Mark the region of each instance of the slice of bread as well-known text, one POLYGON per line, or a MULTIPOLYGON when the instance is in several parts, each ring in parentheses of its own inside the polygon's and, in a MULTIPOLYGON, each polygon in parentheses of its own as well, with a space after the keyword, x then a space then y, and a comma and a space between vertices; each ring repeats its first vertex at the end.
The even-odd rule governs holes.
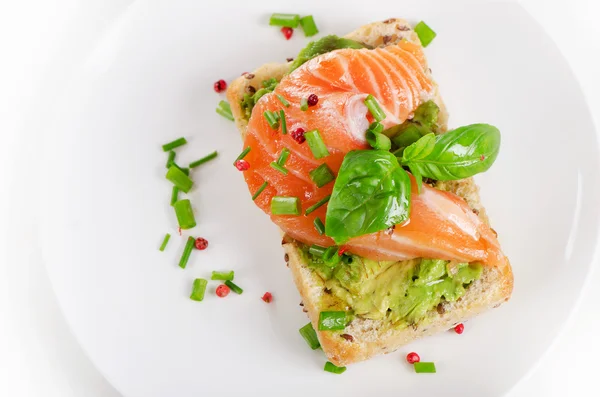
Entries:
MULTIPOLYGON (((418 324, 401 329, 390 327, 386 320, 374 320, 357 317, 349 324, 343 332, 317 331, 318 338, 328 359, 336 365, 341 366, 368 359, 378 354, 389 353, 418 338, 444 331, 488 309, 498 306, 509 299, 513 288, 513 275, 509 262, 502 268, 484 267, 481 277, 470 285, 463 296, 454 302, 447 302, 429 311, 425 319, 418 324)), ((299 252, 299 244, 284 237, 283 246, 297 287, 300 293, 304 307, 315 329, 318 329, 319 313, 327 308, 324 297, 326 293, 323 280, 312 270, 304 262, 299 252)), ((227 95, 237 126, 244 138, 247 124, 240 102, 250 86, 260 89, 262 81, 272 78, 279 80, 288 72, 290 62, 265 64, 250 74, 238 78, 231 83, 227 95)), ((420 44, 416 34, 405 20, 393 18, 385 21, 368 24, 345 36, 373 47, 391 44, 403 39, 420 44)), ((476 214, 485 222, 489 223, 485 210, 480 202, 479 189, 471 177, 460 181, 442 182, 435 182, 434 186, 439 189, 449 191, 463 197, 476 214)), ((437 88, 433 99, 440 108, 439 124, 442 131, 446 131, 448 115, 437 88)))

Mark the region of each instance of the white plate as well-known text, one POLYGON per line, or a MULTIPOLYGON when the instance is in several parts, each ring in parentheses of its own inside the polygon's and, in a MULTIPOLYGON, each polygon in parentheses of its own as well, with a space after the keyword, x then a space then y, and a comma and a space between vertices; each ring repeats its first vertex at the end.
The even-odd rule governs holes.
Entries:
POLYGON ((410 6, 393 1, 379 3, 306 1, 285 8, 280 1, 245 3, 185 1, 173 2, 136 2, 106 36, 57 105, 56 117, 44 146, 43 186, 41 197, 43 249, 51 281, 73 332, 100 371, 127 397, 238 395, 250 391, 264 396, 347 395, 432 395, 497 396, 504 393, 529 371, 558 333, 577 300, 597 247, 599 218, 598 147, 588 109, 574 77, 554 44, 522 9, 515 5, 485 4, 463 8, 431 3, 410 6), (221 78, 229 80, 268 61, 281 61, 295 54, 307 41, 299 30, 288 43, 266 20, 273 10, 314 14, 323 34, 344 33, 370 21, 399 16, 426 20, 439 35, 426 52, 451 114, 451 126, 484 121, 498 126, 503 133, 501 154, 491 171, 478 178, 489 214, 515 269, 515 291, 511 302, 468 323, 462 336, 448 333, 418 341, 393 354, 352 366, 342 377, 323 372, 324 354, 309 349, 296 330, 308 321, 298 306, 299 298, 283 260, 278 232, 265 215, 251 203, 242 175, 230 165, 242 146, 233 124, 215 114, 214 108, 222 97, 213 92, 211 83, 221 78), (170 185, 164 178, 165 157, 159 145, 182 135, 191 142, 177 153, 182 165, 217 148, 220 158, 194 171, 197 188, 191 193, 200 226, 190 232, 210 240, 207 251, 194 253, 186 271, 176 266, 185 239, 177 236, 173 211, 169 205, 170 185), (204 303, 188 300, 193 278, 208 277, 214 269, 234 269, 245 294, 218 300, 212 282, 204 303), (415 375, 403 359, 408 351, 418 351, 423 359, 435 361, 439 372, 435 376, 415 375), (166 231, 174 235, 166 252, 160 253, 157 248, 166 231), (260 298, 265 291, 272 291, 276 301, 267 306, 260 298))

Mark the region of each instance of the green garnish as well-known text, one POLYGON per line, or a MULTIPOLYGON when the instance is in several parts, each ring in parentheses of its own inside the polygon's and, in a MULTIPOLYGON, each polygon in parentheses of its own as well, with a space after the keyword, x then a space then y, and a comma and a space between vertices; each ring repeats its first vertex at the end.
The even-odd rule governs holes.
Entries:
POLYGON ((309 60, 318 56, 338 49, 348 48, 358 49, 367 47, 363 44, 353 40, 339 37, 334 35, 328 35, 318 40, 312 41, 307 44, 306 47, 301 50, 291 65, 289 72, 291 72, 309 60))
POLYGON ((325 363, 324 370, 324 371, 336 374, 341 374, 346 371, 347 368, 345 367, 338 367, 336 366, 332 363, 328 361, 325 363))
POLYGON ((415 26, 414 31, 418 36, 421 43, 423 47, 427 47, 436 36, 436 33, 426 24, 422 20, 415 26))
POLYGON ((310 37, 315 35, 320 32, 319 31, 314 21, 314 19, 312 15, 307 15, 309 16, 302 17, 299 21, 302 28, 306 37, 310 37))
POLYGON ((264 190, 268 185, 268 182, 265 181, 258 189, 254 194, 252 197, 253 202, 264 190))
POLYGON ((215 151, 189 164, 189 168, 194 168, 211 160, 217 157, 219 152, 215 151))
POLYGON ((167 233, 165 236, 159 249, 161 252, 164 251, 170 239, 171 235, 167 233))
POLYGON ((190 296, 190 299, 196 301, 202 301, 204 298, 205 293, 208 281, 204 279, 198 278, 194 280, 192 292, 190 296))
POLYGON ((325 230, 325 226, 324 225, 319 217, 316 217, 313 222, 314 225, 316 229, 320 235, 323 235, 325 230))
POLYGON ((241 160, 251 151, 251 147, 249 146, 248 146, 240 153, 233 163, 234 167, 237 162, 237 161, 241 160))
POLYGON ((279 119, 276 113, 266 110, 263 114, 263 115, 272 129, 278 129, 279 127, 279 119))
POLYGON ((307 208, 305 212, 305 215, 308 215, 316 210, 320 207, 327 203, 330 200, 331 196, 332 195, 328 195, 326 196, 313 205, 307 208))
POLYGON ((282 134, 284 135, 287 134, 287 123, 283 109, 279 111, 279 119, 281 123, 282 134))
POLYGON ((337 246, 331 246, 326 249, 322 256, 322 258, 324 262, 327 266, 334 267, 339 263, 341 259, 339 254, 338 253, 339 251, 337 246))
POLYGON ((166 179, 170 181, 182 191, 188 194, 193 184, 193 182, 185 172, 183 171, 174 163, 169 169, 166 175, 166 179))
POLYGON ((308 102, 307 98, 302 98, 300 103, 300 107, 301 111, 307 111, 308 109, 308 102))
POLYGON ((280 102, 286 107, 289 107, 290 105, 290 103, 281 95, 277 94, 277 97, 280 102))
POLYGON ((436 368, 434 363, 432 362, 416 362, 413 364, 416 373, 436 373, 436 368))
POLYGON ((278 157, 277 163, 282 166, 284 166, 290 154, 290 150, 288 148, 284 148, 280 154, 279 159, 278 157))
POLYGON ((309 172, 310 179, 320 188, 327 184, 335 179, 333 172, 326 163, 321 164, 321 165, 309 172))
POLYGON ((170 151, 187 143, 187 140, 183 137, 182 137, 163 145, 162 146, 163 151, 166 152, 170 151))
POLYGON ((316 159, 320 159, 329 155, 330 154, 318 130, 314 129, 316 130, 309 131, 304 134, 304 136, 309 145, 310 148, 313 155, 316 159))
POLYGON ((313 327, 311 323, 310 322, 298 330, 300 331, 299 332, 310 347, 313 351, 320 347, 320 343, 317 336, 316 332, 313 327))
POLYGON ((172 191, 171 199, 170 204, 172 207, 178 200, 179 189, 177 186, 173 186, 172 191))
POLYGON ((212 271, 211 281, 212 280, 217 280, 228 281, 226 280, 232 281, 234 278, 234 271, 224 272, 212 271))
POLYGON ((366 98, 364 102, 374 119, 378 122, 382 121, 386 118, 386 114, 385 113, 373 95, 369 94, 366 98))
POLYGON ((300 200, 296 197, 274 196, 271 202, 271 213, 274 215, 300 215, 301 211, 300 204, 300 200))
POLYGON ((269 25, 274 26, 288 27, 293 28, 297 28, 300 21, 300 16, 297 14, 273 13, 270 18, 269 25))
POLYGON ((187 176, 189 176, 189 168, 185 167, 181 167, 175 162, 174 162, 170 165, 177 168, 187 176))
POLYGON ((170 151, 168 157, 168 158, 166 165, 167 170, 174 162, 176 156, 176 152, 174 151, 170 151))
POLYGON ((344 311, 321 311, 319 317, 319 323, 318 328, 320 331, 329 330, 341 330, 345 329, 347 322, 347 313, 344 311))
POLYGON ((285 175, 289 174, 288 173, 288 170, 277 162, 271 162, 270 165, 272 168, 280 172, 285 175))
POLYGON ((387 151, 391 149, 391 142, 390 138, 385 135, 381 133, 377 133, 370 129, 368 129, 365 136, 367 141, 373 149, 379 150, 383 150, 387 151))
POLYGON ((221 100, 218 107, 216 108, 216 112, 222 116, 232 121, 234 121, 234 117, 233 117, 229 103, 223 100, 221 100))
POLYGON ((318 245, 314 244, 309 247, 309 253, 318 257, 322 257, 325 252, 327 249, 328 248, 324 247, 318 245))
POLYGON ((194 247, 194 242, 195 242, 194 238, 190 236, 188 238, 182 254, 181 259, 180 257, 179 267, 185 269, 190 256, 192 251, 194 247))
POLYGON ((243 289, 238 286, 231 281, 229 280, 227 280, 223 283, 226 285, 234 292, 237 294, 241 294, 243 293, 243 289))
POLYGON ((173 205, 179 225, 180 229, 186 230, 192 228, 196 226, 196 222, 190 200, 188 199, 184 199, 182 200, 176 201, 173 205))

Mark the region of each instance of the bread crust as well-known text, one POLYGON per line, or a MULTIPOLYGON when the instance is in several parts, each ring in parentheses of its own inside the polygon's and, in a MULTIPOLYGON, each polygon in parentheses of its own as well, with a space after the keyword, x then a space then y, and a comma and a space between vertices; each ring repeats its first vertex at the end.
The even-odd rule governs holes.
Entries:
MULTIPOLYGON (((513 274, 508 258, 505 266, 498 268, 484 267, 481 277, 470 285, 463 296, 455 302, 446 302, 443 310, 430 309, 421 325, 400 329, 389 327, 385 320, 373 320, 356 317, 343 332, 316 331, 322 347, 329 361, 338 366, 343 366, 368 359, 376 355, 389 353, 418 338, 444 331, 487 310, 498 306, 510 298, 513 287, 513 274)), ((323 280, 304 263, 297 242, 290 241, 283 244, 293 278, 313 327, 317 330, 319 314, 325 308, 322 297, 326 293, 323 280)), ((250 74, 235 79, 228 88, 227 95, 237 127, 245 138, 247 123, 240 102, 251 86, 256 89, 260 88, 262 81, 272 78, 281 79, 288 70, 291 62, 264 64, 250 74)), ((391 18, 384 21, 367 24, 344 36, 374 47, 391 44, 403 39, 420 44, 417 36, 407 21, 399 18, 391 18)), ((490 223, 479 197, 479 189, 471 177, 460 181, 436 182, 435 187, 444 190, 450 191, 465 199, 468 204, 485 223, 490 223)), ((446 131, 448 115, 436 84, 432 100, 440 107, 438 122, 442 131, 446 131)))

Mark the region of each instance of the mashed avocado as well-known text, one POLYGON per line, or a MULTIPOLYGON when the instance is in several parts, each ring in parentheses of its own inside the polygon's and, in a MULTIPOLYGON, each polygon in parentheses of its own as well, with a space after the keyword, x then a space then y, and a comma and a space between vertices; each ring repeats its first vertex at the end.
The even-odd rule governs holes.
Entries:
POLYGON ((249 120, 252 112, 253 107, 262 96, 273 91, 279 82, 275 78, 271 78, 262 82, 262 88, 261 88, 251 95, 246 93, 241 101, 241 108, 244 110, 245 118, 249 120))
MULTIPOLYGON (((340 310, 350 310, 357 316, 372 319, 388 319, 395 327, 402 327, 422 321, 428 311, 444 301, 452 302, 464 295, 466 287, 481 276, 482 268, 480 264, 455 263, 443 260, 431 259, 417 259, 399 262, 387 261, 375 261, 353 255, 348 260, 340 262, 333 267, 328 266, 319 258, 309 253, 307 248, 302 248, 301 252, 308 266, 319 275, 340 310)), ((335 306, 335 302, 328 302, 327 307, 335 306)))

